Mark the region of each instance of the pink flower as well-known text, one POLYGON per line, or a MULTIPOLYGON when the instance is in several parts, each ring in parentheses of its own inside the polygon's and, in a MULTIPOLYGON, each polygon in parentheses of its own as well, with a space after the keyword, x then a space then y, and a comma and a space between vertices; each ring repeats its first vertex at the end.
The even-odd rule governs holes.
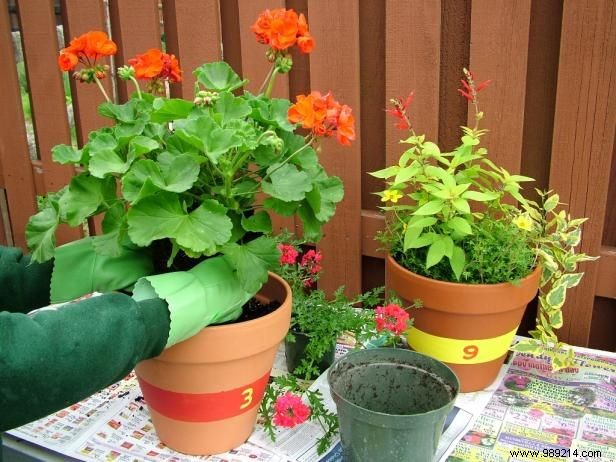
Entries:
POLYGON ((291 265, 295 264, 298 256, 298 252, 294 246, 285 244, 278 244, 278 249, 281 251, 280 262, 281 265, 291 265))
POLYGON ((541 418, 544 414, 542 410, 533 408, 529 410, 529 415, 536 418, 541 418))
POLYGON ((322 268, 319 264, 322 259, 322 254, 319 252, 314 250, 310 250, 303 255, 301 262, 301 266, 308 270, 308 272, 312 274, 316 274, 320 272, 322 268))
POLYGON ((281 427, 292 428, 299 424, 300 424, 307 420, 311 412, 309 407, 303 403, 300 397, 290 392, 287 392, 277 399, 275 405, 275 414, 273 420, 274 424, 281 427))
POLYGON ((376 313, 375 319, 376 323, 377 331, 389 330, 396 335, 402 334, 407 328, 409 318, 409 314, 399 306, 395 304, 388 304, 390 305, 377 307, 375 311, 376 313))

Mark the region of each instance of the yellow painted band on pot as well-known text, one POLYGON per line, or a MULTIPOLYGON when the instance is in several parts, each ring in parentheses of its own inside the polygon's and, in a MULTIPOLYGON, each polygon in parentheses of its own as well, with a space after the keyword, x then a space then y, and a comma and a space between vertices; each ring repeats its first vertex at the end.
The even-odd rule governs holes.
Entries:
POLYGON ((500 336, 488 339, 466 340, 452 339, 441 337, 424 332, 414 327, 407 331, 407 339, 410 347, 418 352, 426 354, 434 358, 447 363, 458 364, 477 364, 492 361, 504 355, 509 348, 513 338, 517 330, 517 327, 511 331, 500 336))

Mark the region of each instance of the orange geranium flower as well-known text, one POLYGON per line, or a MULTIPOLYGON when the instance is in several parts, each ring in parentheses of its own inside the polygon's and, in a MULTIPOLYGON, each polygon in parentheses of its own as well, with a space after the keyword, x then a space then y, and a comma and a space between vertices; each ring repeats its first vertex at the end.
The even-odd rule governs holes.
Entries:
MULTIPOLYGON (((72 39, 67 47, 61 50, 58 59, 59 68, 64 71, 70 71, 74 69, 80 61, 83 63, 87 69, 94 69, 97 65, 98 57, 114 55, 117 51, 117 46, 108 36, 105 32, 99 31, 90 31, 80 36, 72 39)), ((104 72, 99 68, 97 72, 104 72)))
POLYGON ((331 137, 335 134, 341 145, 349 146, 355 138, 355 132, 354 119, 351 108, 347 105, 342 105, 334 99, 332 94, 328 93, 324 95, 317 91, 313 91, 308 95, 298 95, 296 104, 292 105, 289 109, 288 116, 289 121, 293 123, 299 123, 303 128, 310 129, 314 135, 319 136, 331 137))
POLYGON ((261 13, 251 28, 255 35, 258 42, 269 45, 273 50, 280 51, 284 51, 297 44, 301 52, 306 53, 311 52, 314 47, 314 40, 308 31, 308 27, 304 14, 297 15, 294 10, 281 8, 272 10, 266 10, 261 13))
POLYGON ((148 49, 145 53, 138 55, 127 62, 134 68, 136 78, 141 79, 159 79, 168 80, 171 82, 180 82, 182 79, 178 61, 174 55, 165 53, 158 49, 148 49))

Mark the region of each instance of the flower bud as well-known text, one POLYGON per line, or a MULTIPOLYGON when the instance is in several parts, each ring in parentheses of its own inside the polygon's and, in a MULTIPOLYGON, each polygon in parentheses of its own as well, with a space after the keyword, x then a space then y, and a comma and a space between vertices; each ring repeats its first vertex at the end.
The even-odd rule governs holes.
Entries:
POLYGON ((291 56, 290 55, 286 55, 284 56, 279 56, 276 60, 276 66, 278 70, 279 73, 283 74, 288 73, 291 69, 293 65, 293 61, 291 56))
POLYGON ((266 57, 269 62, 272 63, 276 60, 277 56, 277 52, 273 49, 272 48, 268 48, 266 51, 266 57))
POLYGON ((134 69, 132 66, 128 66, 124 65, 126 66, 119 67, 117 71, 119 77, 123 80, 130 80, 133 76, 134 78, 134 69))

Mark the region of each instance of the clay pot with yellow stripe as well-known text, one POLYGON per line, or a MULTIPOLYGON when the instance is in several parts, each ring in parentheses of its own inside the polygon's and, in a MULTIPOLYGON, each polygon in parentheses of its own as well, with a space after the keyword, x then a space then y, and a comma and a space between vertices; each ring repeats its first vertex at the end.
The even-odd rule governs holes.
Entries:
POLYGON ((281 306, 270 314, 250 321, 216 326, 208 326, 196 335, 171 347, 155 358, 138 363, 136 372, 157 433, 161 441, 171 448, 183 453, 197 455, 209 455, 225 452, 245 442, 253 429, 256 421, 258 408, 266 388, 276 353, 290 326, 291 306, 291 290, 288 284, 275 274, 270 273, 269 280, 255 297, 265 303, 275 300, 281 302, 281 306))
POLYGON ((410 313, 414 323, 407 336, 410 348, 446 363, 459 377, 462 392, 470 392, 484 389, 494 381, 504 361, 510 345, 520 323, 527 305, 536 296, 541 270, 537 268, 517 285, 509 283, 491 284, 465 284, 440 281, 424 277, 407 270, 388 255, 386 259, 386 286, 388 291, 392 291, 406 302, 418 299, 422 301, 423 307, 410 313))

